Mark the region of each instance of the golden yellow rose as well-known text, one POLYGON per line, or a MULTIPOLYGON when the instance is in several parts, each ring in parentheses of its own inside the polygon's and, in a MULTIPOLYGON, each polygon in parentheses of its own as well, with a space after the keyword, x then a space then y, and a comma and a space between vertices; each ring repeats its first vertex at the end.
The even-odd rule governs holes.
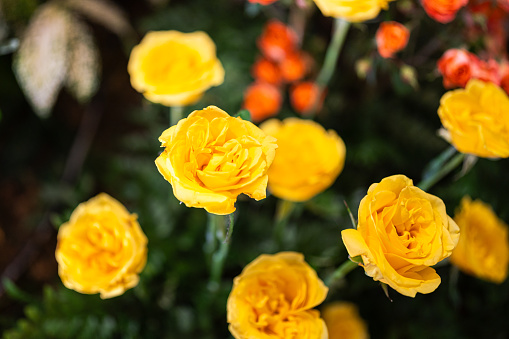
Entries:
POLYGON ((72 213, 69 221, 61 226, 58 233, 58 241, 56 249, 56 259, 58 263, 58 273, 64 285, 68 288, 87 294, 99 293, 102 299, 114 297, 122 294, 127 290, 137 285, 139 280, 138 274, 145 266, 147 254, 147 240, 138 223, 136 214, 130 214, 122 204, 107 194, 103 193, 79 205, 72 213))
POLYGON ((483 157, 492 158, 509 158, 509 98, 501 88, 490 82, 486 82, 476 79, 472 79, 467 84, 465 89, 459 89, 447 92, 441 99, 438 114, 451 142, 458 151, 483 157))
POLYGON ((446 213, 445 205, 441 199, 425 192, 413 185, 412 180, 403 175, 395 175, 383 179, 380 183, 376 183, 371 185, 366 196, 361 200, 358 215, 358 229, 350 229, 342 231, 342 238, 348 252, 351 257, 361 256, 366 274, 375 280, 387 284, 400 293, 407 296, 414 297, 418 293, 429 293, 433 291, 439 286, 441 279, 431 266, 437 263, 451 254, 459 239, 459 228, 456 224, 446 213))
POLYGON ((388 9, 388 3, 395 0, 314 0, 314 1, 324 16, 328 16, 343 19, 350 22, 362 22, 377 17, 380 11, 388 9))
POLYGON ((496 216, 490 206, 478 200, 473 201, 468 197, 464 197, 461 202, 461 208, 456 214, 454 219, 460 228, 461 232, 460 238, 457 246, 450 257, 450 261, 464 272, 492 282, 501 283, 505 281, 508 273, 509 257, 508 226, 496 216))
POLYGON ((204 109, 192 112, 187 118, 180 120, 178 124, 164 131, 159 139, 165 149, 161 155, 156 159, 157 168, 164 178, 171 183, 175 197, 190 207, 202 207, 211 213, 222 215, 232 213, 235 209, 234 204, 239 194, 243 193, 257 200, 266 198, 267 171, 273 160, 277 146, 274 138, 266 135, 255 125, 238 117, 232 117, 222 110, 214 106, 210 106, 204 109))
POLYGON ((329 339, 368 339, 369 335, 366 324, 360 316, 357 308, 354 304, 347 302, 341 302, 328 303, 323 309, 321 313, 328 329, 329 339))
POLYGON ((211 87, 222 84, 224 80, 224 70, 221 63, 217 58, 215 44, 205 32, 184 33, 175 31, 148 32, 139 45, 135 46, 131 53, 128 65, 128 70, 133 88, 144 95, 150 101, 168 106, 183 106, 192 104, 199 100, 204 92, 211 87))
POLYGON ((282 121, 271 119, 259 126, 267 134, 273 136, 277 139, 278 151, 273 163, 269 170, 269 189, 277 198, 298 202, 308 200, 331 186, 343 169, 346 150, 343 140, 332 130, 327 131, 319 124, 310 120, 294 118, 288 118, 282 121))
POLYGON ((320 312, 311 308, 320 304, 326 297, 328 289, 318 277, 315 271, 305 262, 302 254, 294 252, 282 252, 272 255, 261 255, 245 267, 241 274, 234 279, 233 287, 227 301, 227 320, 229 324, 229 330, 235 339, 295 339, 299 338, 314 339, 328 339, 327 330, 324 322, 320 317, 320 312))

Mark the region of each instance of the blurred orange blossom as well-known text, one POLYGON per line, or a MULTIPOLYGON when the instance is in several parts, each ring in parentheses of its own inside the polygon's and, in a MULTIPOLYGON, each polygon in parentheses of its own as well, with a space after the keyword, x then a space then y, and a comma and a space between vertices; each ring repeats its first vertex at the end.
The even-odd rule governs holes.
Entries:
POLYGON ((244 93, 244 97, 243 108, 249 110, 251 114, 251 118, 255 123, 263 120, 278 113, 282 104, 282 97, 280 89, 276 86, 268 83, 260 82, 255 82, 248 87, 244 93))
POLYGON ((375 36, 378 51, 381 56, 385 58, 392 58, 394 54, 400 51, 405 48, 408 42, 410 34, 408 29, 400 23, 392 21, 387 21, 381 23, 376 33, 376 38, 375 36))

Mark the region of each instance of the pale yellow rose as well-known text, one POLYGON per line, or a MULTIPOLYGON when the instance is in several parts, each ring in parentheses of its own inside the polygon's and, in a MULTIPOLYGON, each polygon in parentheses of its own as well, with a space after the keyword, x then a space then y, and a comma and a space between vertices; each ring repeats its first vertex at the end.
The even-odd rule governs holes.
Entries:
POLYGON ((221 63, 217 58, 215 44, 205 32, 184 33, 176 31, 158 31, 147 33, 139 45, 135 46, 131 53, 128 65, 128 70, 133 88, 144 95, 150 101, 168 106, 183 106, 192 104, 199 100, 204 92, 211 87, 222 84, 224 80, 224 70, 221 63))
POLYGON ((388 3, 395 0, 314 0, 314 1, 324 16, 328 16, 343 19, 350 22, 362 22, 377 17, 380 11, 388 9, 388 3))
POLYGON ((229 324, 229 330, 235 339, 295 339, 299 338, 314 339, 328 339, 327 330, 324 322, 320 317, 320 312, 311 309, 320 304, 326 297, 328 289, 318 277, 315 271, 305 262, 302 254, 294 252, 282 252, 272 255, 261 255, 245 267, 241 274, 235 278, 232 290, 227 301, 227 320, 229 324))
POLYGON ((124 291, 137 285, 139 280, 138 274, 145 266, 147 254, 147 240, 138 223, 136 214, 130 214, 122 204, 107 194, 103 193, 77 206, 71 215, 70 220, 61 226, 58 233, 58 241, 56 251, 56 259, 58 263, 58 273, 64 285, 68 288, 87 294, 100 293, 100 297, 104 299, 122 295, 124 291))
POLYGON ((501 283, 505 281, 508 275, 509 253, 508 226, 496 216, 490 206, 478 200, 473 201, 468 197, 464 197, 461 202, 461 208, 456 214, 454 219, 459 226, 461 231, 460 239, 456 248, 450 257, 450 261, 464 272, 489 281, 497 283, 501 283))
POLYGON ((450 141, 459 152, 490 158, 509 158, 509 98, 501 88, 490 82, 486 82, 476 79, 472 79, 467 84, 465 89, 459 89, 447 92, 441 99, 438 113, 450 141))
POLYGON ((229 116, 226 112, 214 106, 210 106, 204 109, 192 112, 187 118, 180 120, 178 124, 164 131, 159 139, 165 149, 161 155, 156 159, 157 168, 164 178, 171 183, 175 197, 190 207, 202 207, 211 213, 223 215, 232 213, 235 209, 234 204, 239 194, 243 193, 257 200, 266 198, 267 172, 273 160, 277 146, 274 138, 265 134, 251 122, 229 116))
POLYGON ((395 175, 383 179, 380 183, 376 183, 371 185, 366 196, 361 200, 358 215, 358 229, 349 229, 342 231, 343 241, 351 257, 361 256, 366 274, 375 280, 385 283, 403 295, 413 297, 418 293, 431 293, 439 286, 441 279, 433 268, 429 267, 450 256, 459 239, 459 228, 456 224, 446 213, 446 209, 442 200, 414 186, 412 180, 403 175, 395 175))
POLYGON ((328 303, 323 309, 321 313, 324 320, 327 326, 329 335, 329 339, 368 339, 369 335, 366 324, 360 316, 357 308, 354 304, 347 302, 339 302, 328 303))
POLYGON ((290 201, 300 202, 308 200, 332 185, 342 170, 344 165, 346 149, 343 141, 333 129, 327 131, 319 124, 310 120, 295 118, 288 118, 282 121, 273 118, 259 126, 267 134, 273 136, 277 139, 278 151, 273 163, 269 170, 269 189, 276 197, 290 201))

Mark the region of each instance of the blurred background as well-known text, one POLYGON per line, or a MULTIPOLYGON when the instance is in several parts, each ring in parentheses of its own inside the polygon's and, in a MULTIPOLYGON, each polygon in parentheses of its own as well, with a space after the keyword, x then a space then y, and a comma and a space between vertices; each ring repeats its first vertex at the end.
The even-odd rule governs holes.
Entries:
MULTIPOLYGON (((150 103, 131 87, 127 67, 130 50, 150 30, 206 31, 214 41, 226 74, 224 84, 209 90, 195 106, 185 108, 185 113, 214 104, 233 115, 242 108, 244 91, 253 81, 250 69, 260 53, 256 42, 269 18, 289 23, 292 13, 300 9, 291 1, 281 0, 267 7, 240 0, 108 0, 0 0, 0 271, 3 277, 0 292, 0 327, 5 338, 229 338, 225 304, 235 276, 259 254, 289 250, 302 252, 322 279, 348 258, 339 231, 352 226, 344 204, 346 200, 354 215, 370 184, 392 174, 404 174, 419 183, 426 165, 450 146, 436 134, 441 125, 436 112, 444 89, 435 64, 447 48, 466 46, 473 51, 485 49, 483 34, 474 36, 468 28, 468 8, 446 26, 428 18, 418 1, 398 0, 376 19, 351 27, 321 111, 314 119, 328 129, 335 129, 345 142, 347 150, 345 168, 331 188, 311 200, 298 205, 289 222, 284 244, 277 244, 271 236, 277 200, 273 195, 259 202, 241 197, 237 203, 236 226, 219 293, 213 296, 208 289, 205 240, 207 216, 204 210, 184 207, 173 196, 170 186, 158 172, 153 162, 161 150, 157 138, 169 123, 167 107, 150 103), (148 262, 138 286, 119 297, 108 300, 67 290, 60 281, 54 256, 57 230, 77 205, 102 191, 122 202, 131 213, 136 213, 149 242, 148 262), (377 54, 374 38, 379 22, 394 19, 411 28, 409 46, 394 59, 383 59, 377 54), (58 65, 66 58, 77 58, 79 66, 63 72, 58 65), (33 53, 19 53, 19 45, 37 46, 41 42, 34 31, 47 38, 33 53), (411 77, 401 71, 403 66, 412 67, 411 77)), ((451 276, 451 265, 443 262, 436 268, 443 282, 435 292, 412 299, 389 290, 392 303, 379 286, 359 268, 331 290, 326 301, 343 300, 355 302, 372 338, 509 338, 509 282, 496 285, 461 273, 451 276)), ((444 200, 451 217, 464 194, 488 203, 502 220, 509 222, 509 160, 480 159, 468 173, 460 177, 457 170, 429 190, 444 200)), ((325 17, 310 2, 304 11, 302 47, 317 65, 314 74, 321 66, 330 37, 332 19, 325 17)), ((299 116, 290 105, 287 92, 283 92, 284 102, 276 117, 299 116)))

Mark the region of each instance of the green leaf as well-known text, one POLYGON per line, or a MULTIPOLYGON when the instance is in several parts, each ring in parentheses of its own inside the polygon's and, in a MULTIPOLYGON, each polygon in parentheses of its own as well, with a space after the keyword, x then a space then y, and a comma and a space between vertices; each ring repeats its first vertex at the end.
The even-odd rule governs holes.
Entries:
POLYGON ((247 110, 242 110, 238 112, 234 117, 239 117, 244 120, 249 121, 251 121, 251 113, 247 110))
POLYGON ((9 279, 5 278, 3 281, 3 283, 6 293, 12 298, 19 301, 27 303, 31 303, 34 302, 34 298, 29 294, 23 291, 19 288, 9 279))

